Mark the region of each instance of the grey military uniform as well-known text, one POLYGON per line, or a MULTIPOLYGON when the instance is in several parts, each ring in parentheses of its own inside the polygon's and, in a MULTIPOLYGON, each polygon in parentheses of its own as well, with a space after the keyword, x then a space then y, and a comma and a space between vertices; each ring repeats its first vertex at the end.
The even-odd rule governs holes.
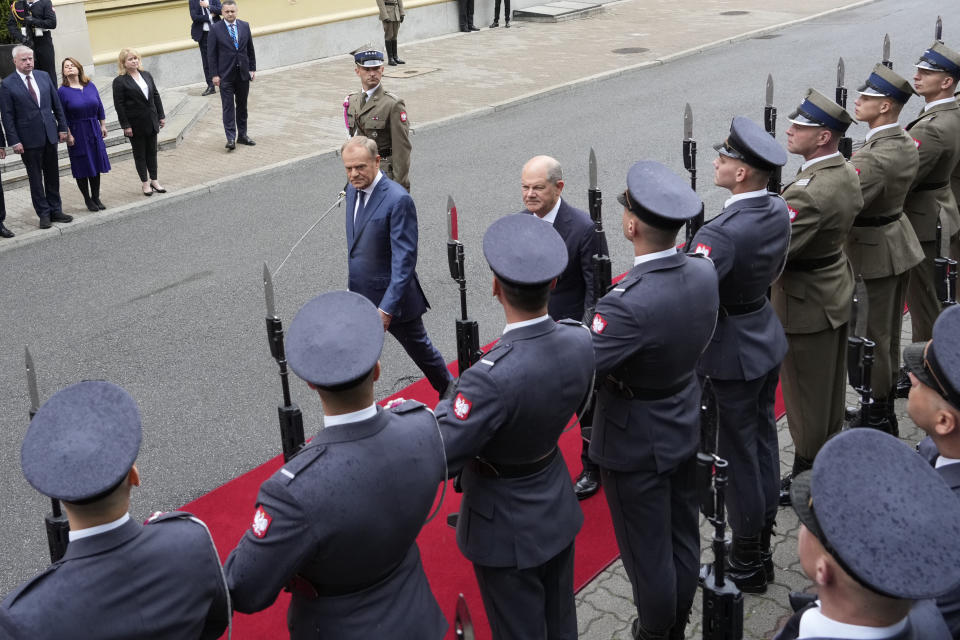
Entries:
POLYGON ((351 136, 360 135, 373 139, 377 144, 378 152, 382 159, 381 167, 389 178, 400 184, 409 191, 410 187, 409 175, 411 146, 409 135, 409 123, 404 100, 385 90, 381 84, 374 91, 370 99, 366 101, 366 94, 363 90, 349 95, 346 114, 348 131, 351 136))
POLYGON ((916 177, 904 203, 904 210, 916 233, 926 258, 911 270, 907 287, 906 297, 911 316, 913 342, 927 341, 931 338, 933 324, 940 312, 940 304, 936 294, 933 261, 938 251, 936 244, 936 226, 939 217, 944 239, 950 238, 960 230, 960 213, 950 185, 951 177, 960 158, 960 109, 956 101, 932 106, 905 127, 910 136, 916 140, 919 153, 919 164, 916 177))
POLYGON ((846 338, 855 276, 843 249, 854 219, 864 206, 856 170, 838 154, 813 163, 785 185, 783 192, 792 220, 790 245, 785 270, 772 288, 772 303, 787 335, 788 349, 781 370, 781 382, 789 426, 797 454, 806 460, 812 460, 827 438, 841 429, 844 413, 846 378, 846 338))
POLYGON ((173 512, 159 517, 144 526, 132 519, 109 531, 71 541, 63 558, 7 596, 3 604, 24 637, 33 640, 73 638, 79 640, 125 640, 131 638, 179 639, 218 638, 227 626, 229 615, 226 590, 218 556, 205 527, 189 519, 189 514, 173 512))
POLYGON ((717 274, 709 259, 677 253, 637 264, 597 305, 592 327, 600 387, 589 456, 599 464, 620 552, 633 590, 640 625, 654 633, 669 630, 690 607, 696 590, 699 558, 698 508, 695 481, 701 387, 695 372, 696 364, 714 329, 719 302, 717 274))
MULTIPOLYGON (((930 600, 923 600, 916 603, 911 610, 906 621, 906 626, 903 630, 884 636, 881 640, 952 640, 943 619, 938 615, 930 600)), ((819 607, 814 603, 795 613, 788 621, 784 628, 776 635, 774 640, 796 640, 799 636, 799 629, 800 621, 804 614, 819 607)), ((803 636, 808 640, 846 640, 865 637, 862 633, 870 633, 870 637, 880 638, 876 633, 876 627, 859 627, 855 625, 846 625, 850 635, 837 635, 828 637, 820 636, 803 636)))
POLYGON ((919 159, 916 144, 898 125, 874 132, 850 160, 858 173, 864 206, 855 219, 844 248, 855 275, 864 278, 869 304, 866 337, 876 343, 874 364, 872 370, 871 385, 875 397, 882 399, 888 398, 895 385, 900 356, 900 338, 908 271, 923 260, 923 251, 911 224, 903 214, 903 203, 916 175, 919 159))
MULTIPOLYGON (((960 637, 960 586, 938 597, 936 603, 954 638, 960 637)), ((958 497, 960 497, 960 464, 948 464, 935 469, 958 497)), ((927 437, 917 445, 917 449, 921 456, 934 467, 940 453, 931 438, 927 437)))
POLYGON ((327 427, 260 488, 253 524, 224 564, 236 610, 244 612, 260 611, 270 605, 286 585, 293 593, 287 618, 291 639, 333 638, 340 640, 367 638, 380 634, 398 638, 441 639, 448 626, 427 583, 415 541, 428 514, 443 473, 443 454, 434 417, 423 405, 410 401, 389 410, 378 409, 375 416, 361 421, 327 427))
POLYGON ((564 460, 557 450, 557 441, 588 393, 595 363, 589 334, 579 323, 546 319, 505 332, 495 347, 461 376, 455 398, 441 401, 436 408, 452 474, 462 469, 463 498, 457 529, 457 544, 464 555, 473 562, 494 638, 501 640, 573 639, 577 638, 576 610, 573 594, 573 542, 584 520, 564 460))

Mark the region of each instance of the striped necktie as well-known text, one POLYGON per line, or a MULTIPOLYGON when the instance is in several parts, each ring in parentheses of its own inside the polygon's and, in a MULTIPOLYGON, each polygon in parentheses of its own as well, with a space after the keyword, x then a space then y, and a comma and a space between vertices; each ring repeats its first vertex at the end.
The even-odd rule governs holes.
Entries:
POLYGON ((239 49, 239 45, 237 33, 235 23, 231 24, 228 24, 228 28, 234 44, 235 49, 239 49))

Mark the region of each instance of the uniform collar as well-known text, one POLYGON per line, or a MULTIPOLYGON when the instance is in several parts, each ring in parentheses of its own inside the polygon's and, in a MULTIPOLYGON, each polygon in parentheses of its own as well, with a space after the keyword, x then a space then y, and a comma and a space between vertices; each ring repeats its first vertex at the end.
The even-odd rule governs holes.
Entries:
POLYGON ((765 189, 755 191, 745 192, 733 195, 726 200, 724 204, 724 209, 730 206, 735 202, 746 199, 768 196, 769 192, 765 189))
POLYGON ((908 622, 907 617, 892 626, 884 627, 868 627, 837 622, 825 616, 820 609, 818 601, 816 606, 809 609, 802 615, 799 626, 798 640, 805 638, 844 638, 854 640, 879 640, 891 638, 902 632, 907 628, 908 622))
POLYGON ((816 163, 842 156, 838 150, 837 152, 805 161, 801 166, 801 171, 805 170, 811 166, 816 163))
POLYGON ((641 255, 634 258, 634 266, 658 259, 670 257, 676 254, 677 252, 676 248, 672 247, 671 248, 648 254, 641 255))
POLYGON ((865 141, 869 141, 873 135, 881 131, 892 128, 899 127, 899 123, 895 122, 873 128, 869 130, 865 137, 865 141))
POLYGON ((377 405, 374 403, 368 407, 361 410, 348 413, 331 416, 324 416, 323 421, 324 428, 366 420, 375 416, 377 412, 377 405))
POLYGON ((936 459, 934 467, 937 469, 950 465, 960 463, 960 459, 949 458, 941 455, 938 455, 936 459))
POLYGON ((507 323, 504 328, 503 334, 513 330, 529 326, 542 322, 550 317, 548 313, 541 316, 528 320, 511 323, 507 323))
POLYGON ((368 91, 364 91, 367 95, 367 100, 369 101, 380 87, 382 83, 368 91))
POLYGON ((951 97, 949 98, 945 98, 926 103, 923 108, 922 113, 926 113, 934 107, 939 105, 957 101, 955 97, 951 97))
POLYGON ((80 539, 85 538, 107 532, 120 527, 130 520, 130 516, 127 512, 125 515, 118 519, 108 523, 78 530, 70 530, 68 534, 69 542, 80 539))

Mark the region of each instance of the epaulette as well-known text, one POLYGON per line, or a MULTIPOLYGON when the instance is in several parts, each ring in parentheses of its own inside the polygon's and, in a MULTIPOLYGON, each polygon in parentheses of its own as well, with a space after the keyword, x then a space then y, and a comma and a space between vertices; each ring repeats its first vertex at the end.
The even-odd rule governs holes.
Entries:
POLYGON ((572 318, 564 318, 560 320, 559 319, 558 324, 562 324, 576 326, 584 326, 582 322, 572 318))
POLYGON ((498 345, 483 355, 479 361, 473 366, 481 365, 485 365, 488 367, 493 367, 499 359, 503 358, 506 355, 512 350, 512 345, 501 340, 498 345))
POLYGON ((158 511, 153 513, 144 521, 144 525, 154 524, 165 521, 181 519, 190 519, 194 518, 194 515, 188 512, 174 510, 176 511, 162 512, 158 511))
POLYGON ((417 410, 422 408, 426 408, 426 405, 418 401, 409 399, 397 405, 390 407, 390 411, 401 414, 417 410))
POLYGON ((317 445, 315 446, 308 446, 302 449, 278 471, 278 477, 284 485, 288 485, 298 474, 314 462, 326 451, 326 445, 317 445))
POLYGON ((642 280, 643 274, 636 275, 629 275, 624 278, 613 286, 608 294, 608 295, 614 293, 621 294, 642 280))
POLYGON ((385 96, 389 96, 393 100, 398 102, 402 100, 400 97, 387 90, 384 90, 383 93, 385 96))

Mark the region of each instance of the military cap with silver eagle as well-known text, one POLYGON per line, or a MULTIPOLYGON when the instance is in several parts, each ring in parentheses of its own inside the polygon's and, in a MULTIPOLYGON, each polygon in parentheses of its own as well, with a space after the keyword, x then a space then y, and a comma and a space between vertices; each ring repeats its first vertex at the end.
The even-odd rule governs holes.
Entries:
POLYGON ((616 199, 625 207, 642 221, 654 227, 665 230, 678 229, 682 224, 698 215, 703 210, 703 204, 686 179, 682 178, 660 163, 649 161, 641 161, 634 164, 630 169, 627 176, 627 189, 616 199))
POLYGON ((759 169, 769 171, 776 167, 785 165, 787 161, 787 153, 775 139, 760 126, 748 118, 741 116, 737 116, 731 122, 729 135, 725 141, 714 145, 714 149, 722 155, 742 161, 749 165, 759 169))
POLYGON ((876 64, 867 80, 857 89, 860 94, 871 97, 888 97, 904 105, 916 92, 911 83, 881 63, 876 64))
POLYGON ((822 126, 843 134, 853 122, 852 118, 844 108, 814 89, 810 88, 801 103, 788 117, 789 121, 795 124, 803 126, 822 126))
POLYGON ((915 66, 920 69, 924 69, 945 72, 954 77, 960 78, 960 54, 941 42, 934 42, 921 56, 915 66))

